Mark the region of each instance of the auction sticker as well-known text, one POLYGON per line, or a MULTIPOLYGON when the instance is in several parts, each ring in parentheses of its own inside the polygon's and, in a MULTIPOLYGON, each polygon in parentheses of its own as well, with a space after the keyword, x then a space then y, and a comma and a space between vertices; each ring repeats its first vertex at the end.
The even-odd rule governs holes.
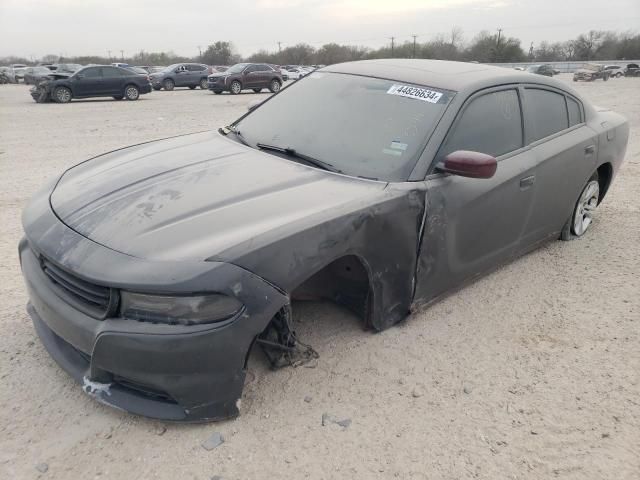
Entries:
POLYGON ((395 95, 424 101, 432 103, 437 103, 442 96, 442 92, 439 92, 423 88, 415 87, 407 85, 393 84, 386 93, 388 94, 395 95))

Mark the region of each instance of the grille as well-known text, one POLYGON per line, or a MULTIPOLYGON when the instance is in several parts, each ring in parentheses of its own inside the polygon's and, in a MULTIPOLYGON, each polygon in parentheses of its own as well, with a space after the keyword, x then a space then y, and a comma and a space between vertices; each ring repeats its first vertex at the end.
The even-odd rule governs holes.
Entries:
POLYGON ((102 319, 114 312, 117 305, 117 292, 111 288, 91 283, 79 278, 55 265, 42 256, 41 261, 41 266, 43 271, 52 282, 55 292, 62 298, 80 310, 94 317, 102 319))

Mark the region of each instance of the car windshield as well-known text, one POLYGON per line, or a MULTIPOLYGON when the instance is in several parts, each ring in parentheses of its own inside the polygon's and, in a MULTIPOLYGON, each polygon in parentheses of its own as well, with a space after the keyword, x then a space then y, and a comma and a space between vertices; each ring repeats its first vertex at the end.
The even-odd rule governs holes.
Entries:
POLYGON ((584 64, 582 68, 586 70, 597 71, 599 71, 601 67, 599 65, 593 64, 584 64))
POLYGON ((528 67, 527 67, 526 71, 531 72, 535 72, 541 67, 538 65, 533 65, 528 67))
POLYGON ((431 133, 454 94, 450 91, 407 84, 403 82, 338 73, 314 72, 274 97, 234 124, 236 130, 247 144, 256 148, 267 145, 284 149, 329 165, 332 169, 349 175, 388 181, 406 181, 417 161, 431 133), (312 121, 300 121, 300 112, 308 112, 312 121))
POLYGON ((241 73, 248 64, 246 63, 240 63, 234 65, 227 70, 226 69, 226 73, 241 73))
POLYGON ((50 72, 52 71, 45 67, 35 67, 33 70, 34 73, 38 73, 45 74, 52 73, 50 72))

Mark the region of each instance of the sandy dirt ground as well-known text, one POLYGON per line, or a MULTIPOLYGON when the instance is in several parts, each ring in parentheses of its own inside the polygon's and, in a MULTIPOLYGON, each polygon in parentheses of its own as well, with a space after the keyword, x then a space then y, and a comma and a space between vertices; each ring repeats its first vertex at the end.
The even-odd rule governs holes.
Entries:
POLYGON ((33 103, 24 85, 0 85, 0 284, 2 288, 0 314, 0 478, 9 479, 156 479, 336 479, 470 479, 639 479, 640 470, 640 78, 578 84, 576 88, 596 104, 612 108, 628 117, 632 131, 626 162, 585 238, 571 242, 554 242, 472 284, 398 326, 379 334, 363 332, 357 318, 332 304, 307 303, 294 306, 298 333, 317 349, 320 355, 316 368, 288 368, 272 373, 260 352, 253 353, 239 419, 201 426, 168 424, 129 415, 101 405, 86 396, 51 359, 38 340, 24 307, 27 301, 17 256, 21 208, 43 182, 75 163, 102 152, 135 143, 222 126, 239 116, 256 94, 214 96, 200 90, 151 93, 137 102, 105 100, 77 101, 67 105, 33 103), (223 434, 226 443, 209 452, 200 443, 216 432, 223 434), (323 413, 353 421, 348 427, 320 425, 323 413))

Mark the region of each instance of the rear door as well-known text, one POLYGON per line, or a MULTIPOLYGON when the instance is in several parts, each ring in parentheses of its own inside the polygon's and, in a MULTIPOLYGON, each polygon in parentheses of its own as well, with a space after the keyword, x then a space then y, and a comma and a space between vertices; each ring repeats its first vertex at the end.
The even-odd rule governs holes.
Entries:
POLYGON ((536 186, 534 178, 535 157, 525 144, 520 91, 515 85, 478 92, 466 101, 449 131, 436 157, 436 162, 441 165, 445 155, 458 150, 468 150, 493 155, 498 161, 497 171, 492 179, 475 179, 437 172, 426 177, 427 194, 426 211, 420 250, 415 301, 428 301, 466 280, 481 274, 514 256, 530 216, 536 186))
POLYGON ((257 86, 265 88, 269 86, 269 83, 274 73, 273 69, 269 65, 263 64, 258 65, 256 82, 257 86))
POLYGON ((531 85, 523 89, 526 135, 536 159, 536 189, 532 214, 527 230, 527 243, 533 243, 558 234, 571 213, 582 189, 596 168, 598 143, 595 132, 584 123, 584 109, 580 101, 562 91, 545 86, 531 85))
POLYGON ((102 73, 103 79, 102 83, 101 94, 106 95, 122 95, 124 90, 125 73, 122 69, 114 67, 102 67, 102 73))
POLYGON ((257 65, 250 65, 246 67, 243 73, 243 88, 252 88, 256 87, 259 75, 257 71, 258 67, 257 65))

